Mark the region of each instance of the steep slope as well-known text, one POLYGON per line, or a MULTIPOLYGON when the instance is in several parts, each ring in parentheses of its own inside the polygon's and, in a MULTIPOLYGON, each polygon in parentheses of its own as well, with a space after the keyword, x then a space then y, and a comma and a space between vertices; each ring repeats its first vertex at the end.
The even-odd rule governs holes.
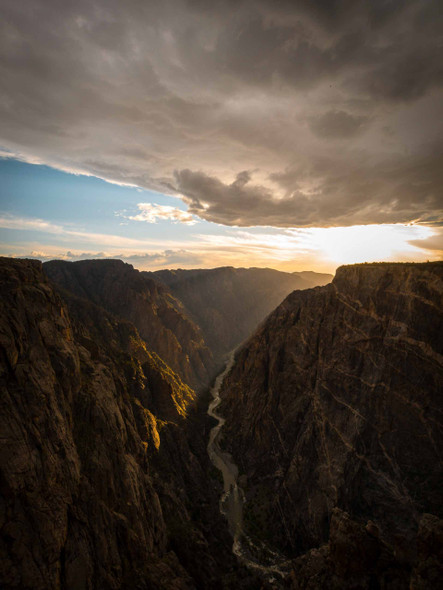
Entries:
POLYGON ((443 441, 442 430, 443 353, 442 326, 443 263, 420 264, 371 264, 339 268, 332 285, 293 293, 275 310, 238 354, 234 368, 225 381, 222 392, 226 444, 244 475, 247 499, 246 520, 250 531, 295 557, 313 548, 295 563, 293 588, 436 588, 441 577, 443 539, 442 486, 443 441))
POLYGON ((241 343, 274 308, 294 289, 304 289, 330 282, 332 275, 313 273, 286 273, 271 269, 222 267, 209 270, 164 270, 149 274, 163 281, 175 296, 183 303, 189 314, 200 327, 203 333, 205 341, 212 351, 217 360, 241 343))
POLYGON ((41 264, 35 261, 0 259, 0 286, 3 301, 0 313, 0 435, 0 585, 3 589, 80 590, 99 589, 158 589, 230 588, 222 574, 229 570, 240 584, 251 578, 235 566, 218 512, 217 491, 206 473, 205 441, 194 434, 199 428, 204 436, 204 427, 192 413, 195 394, 156 354, 149 351, 133 326, 91 303, 72 295, 63 300, 43 274, 41 264))
POLYGON ((76 262, 52 261, 44 264, 44 271, 51 280, 71 293, 84 298, 133 323, 150 349, 155 352, 170 365, 173 370, 180 374, 183 380, 193 388, 202 389, 209 383, 214 371, 214 365, 211 353, 205 344, 200 329, 185 314, 182 306, 163 285, 119 260, 88 260, 76 262))

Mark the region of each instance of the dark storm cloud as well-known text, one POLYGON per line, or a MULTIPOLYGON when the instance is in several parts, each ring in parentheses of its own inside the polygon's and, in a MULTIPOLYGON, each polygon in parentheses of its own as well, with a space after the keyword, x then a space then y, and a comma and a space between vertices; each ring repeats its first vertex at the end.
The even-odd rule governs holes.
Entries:
POLYGON ((226 184, 201 172, 181 171, 176 173, 177 185, 185 197, 190 212, 212 222, 238 226, 263 225, 286 227, 318 225, 322 226, 373 223, 389 223, 417 221, 433 224, 435 220, 431 212, 442 210, 441 188, 443 182, 442 155, 429 154, 422 158, 399 159, 374 167, 363 168, 357 165, 353 169, 344 163, 340 169, 329 160, 313 159, 308 166, 295 168, 284 173, 272 175, 272 180, 286 190, 283 198, 276 199, 268 188, 251 183, 249 174, 242 172, 232 184, 226 184), (291 189, 309 181, 312 187, 309 192, 291 189))
POLYGON ((107 0, 64 2, 29 0, 21 2, 3 0, 0 36, 0 146, 23 157, 117 181, 182 195, 192 213, 222 224, 283 226, 441 220, 442 91, 443 71, 441 57, 442 30, 439 1, 329 0, 214 2, 172 0, 144 2, 107 0))
POLYGON ((343 111, 329 111, 316 117, 311 117, 309 121, 309 126, 312 132, 319 137, 330 138, 347 138, 356 135, 362 128, 367 119, 364 117, 355 117, 343 111))

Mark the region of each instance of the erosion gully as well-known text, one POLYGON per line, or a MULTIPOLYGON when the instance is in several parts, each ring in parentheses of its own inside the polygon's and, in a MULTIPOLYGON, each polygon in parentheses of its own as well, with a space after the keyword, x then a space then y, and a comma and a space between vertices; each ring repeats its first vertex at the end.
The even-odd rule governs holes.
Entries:
POLYGON ((245 533, 243 526, 243 511, 246 500, 244 492, 238 483, 239 472, 231 454, 223 450, 220 445, 222 434, 222 430, 226 420, 216 411, 221 402, 220 391, 224 380, 234 364, 235 350, 229 354, 224 370, 217 377, 211 391, 212 399, 208 408, 208 415, 217 420, 217 425, 211 429, 207 449, 212 464, 223 474, 223 491, 220 501, 220 511, 227 521, 230 532, 233 538, 232 551, 241 562, 247 567, 254 570, 270 583, 278 587, 280 582, 288 575, 290 568, 290 562, 280 554, 270 548, 261 541, 255 540, 245 533))

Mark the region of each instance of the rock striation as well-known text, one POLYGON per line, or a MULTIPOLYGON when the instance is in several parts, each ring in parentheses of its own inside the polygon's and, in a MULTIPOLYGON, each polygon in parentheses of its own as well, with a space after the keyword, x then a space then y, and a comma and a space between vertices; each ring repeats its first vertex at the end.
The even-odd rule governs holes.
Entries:
POLYGON ((4 259, 0 259, 0 287, 2 295, 0 314, 0 531, 0 585, 3 590, 22 589, 45 590, 136 589, 250 588, 251 576, 237 566, 230 552, 230 541, 218 511, 218 490, 208 474, 204 425, 194 409, 195 393, 156 353, 149 349, 133 325, 84 298, 64 292, 63 297, 47 279, 38 261, 4 259), (235 586, 229 584, 229 575, 236 579, 235 586))
POLYGON ((155 351, 190 387, 200 390, 204 388, 213 376, 215 368, 211 352, 206 345, 199 327, 187 317, 182 304, 159 282, 119 260, 87 260, 75 262, 53 261, 44 264, 44 270, 48 277, 60 287, 69 292, 102 307, 111 313, 132 322, 151 351, 155 351))
POLYGON ((436 588, 442 579, 443 439, 442 427, 443 351, 442 329, 443 263, 420 264, 370 264, 340 267, 331 285, 290 294, 238 353, 234 367, 222 386, 223 411, 226 418, 225 443, 241 469, 247 500, 245 519, 248 530, 293 558, 292 588, 348 589, 353 588, 436 588))
POLYGON ((311 272, 287 273, 271 269, 222 267, 208 270, 163 270, 148 274, 167 285, 175 297, 182 302, 189 315, 201 328, 205 341, 218 361, 247 338, 264 318, 291 292, 296 289, 303 289, 326 284, 332 280, 332 275, 311 272))

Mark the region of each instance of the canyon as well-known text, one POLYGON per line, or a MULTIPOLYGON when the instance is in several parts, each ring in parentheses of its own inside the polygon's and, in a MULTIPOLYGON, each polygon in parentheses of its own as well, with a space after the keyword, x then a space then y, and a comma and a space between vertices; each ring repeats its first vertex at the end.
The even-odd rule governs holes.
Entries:
POLYGON ((1 387, 0 506, 0 582, 5 589, 165 589, 376 588, 436 588, 443 573, 442 472, 442 319, 443 263, 355 265, 338 269, 335 277, 313 273, 284 273, 270 269, 220 269, 141 272, 118 260, 57 261, 45 262, 1 258, 0 262, 2 303, 0 318, 1 387), (232 479, 223 481, 213 452, 231 461, 232 479), (241 499, 239 520, 230 520, 229 497, 235 490, 241 499), (241 535, 261 549, 254 557, 235 548, 241 535), (273 575, 268 555, 285 565, 273 575), (221 372, 230 351, 231 364, 210 390, 216 376, 221 372))
POLYGON ((305 289, 329 283, 333 277, 329 274, 309 272, 288 273, 266 268, 244 268, 223 267, 209 270, 163 270, 150 274, 167 286, 177 299, 181 301, 188 314, 201 329, 206 343, 210 347, 219 367, 220 360, 249 336, 261 321, 291 292, 297 289, 305 289))

